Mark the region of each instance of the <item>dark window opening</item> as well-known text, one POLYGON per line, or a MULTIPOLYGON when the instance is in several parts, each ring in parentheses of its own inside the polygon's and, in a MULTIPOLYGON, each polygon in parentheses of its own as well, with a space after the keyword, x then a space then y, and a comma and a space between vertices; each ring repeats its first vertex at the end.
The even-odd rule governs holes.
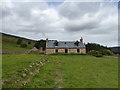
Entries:
POLYGON ((68 53, 68 49, 65 49, 65 53, 68 53))
POLYGON ((77 52, 80 52, 79 48, 78 50, 77 48, 77 52))
POLYGON ((58 52, 57 48, 56 50, 56 54, 58 52))
POLYGON ((55 46, 58 46, 58 43, 56 43, 55 46))
POLYGON ((58 46, 58 41, 55 41, 54 44, 56 46, 58 46))
POLYGON ((79 46, 79 41, 76 41, 74 44, 77 46, 79 46))

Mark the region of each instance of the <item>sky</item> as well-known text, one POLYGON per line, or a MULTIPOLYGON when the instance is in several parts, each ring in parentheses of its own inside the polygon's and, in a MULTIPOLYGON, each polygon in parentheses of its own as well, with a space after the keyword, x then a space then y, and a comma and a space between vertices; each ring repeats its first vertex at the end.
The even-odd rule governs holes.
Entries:
POLYGON ((2 28, 0 31, 6 33, 23 37, 35 40, 45 39, 48 38, 49 40, 68 41, 73 41, 80 40, 81 37, 83 37, 85 43, 91 42, 93 43, 97 43, 106 46, 110 47, 114 46, 118 46, 118 4, 117 2, 113 2, 113 0, 99 0, 99 2, 84 2, 78 1, 60 0, 56 2, 54 0, 50 2, 46 1, 42 1, 34 0, 34 2, 29 0, 19 0, 18 2, 14 0, 4 0, 4 2, 0 3, 1 8, 0 10, 3 14, 0 14, 0 26, 1 24, 2 28))

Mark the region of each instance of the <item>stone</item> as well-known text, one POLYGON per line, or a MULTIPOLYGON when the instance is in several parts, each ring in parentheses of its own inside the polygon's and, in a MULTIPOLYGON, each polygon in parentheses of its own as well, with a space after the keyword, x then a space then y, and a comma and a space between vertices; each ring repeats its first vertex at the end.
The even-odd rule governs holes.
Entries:
POLYGON ((39 70, 35 71, 38 73, 39 73, 39 70))
POLYGON ((21 81, 19 80, 18 78, 17 82, 21 81))
POLYGON ((26 76, 25 72, 24 74, 22 74, 23 77, 27 77, 26 76))
POLYGON ((24 85, 27 85, 28 84, 27 80, 25 83, 24 81, 24 85))
POLYGON ((36 66, 39 66, 38 62, 37 64, 36 62, 36 66))
POLYGON ((26 72, 29 70, 25 69, 23 70, 26 72))
POLYGON ((36 63, 31 64, 34 66, 35 64, 36 63))
POLYGON ((32 68, 32 65, 29 65, 30 68, 32 68))
POLYGON ((17 83, 17 81, 14 82, 17 83))
POLYGON ((31 77, 32 76, 34 76, 36 75, 32 72, 30 72, 31 77))

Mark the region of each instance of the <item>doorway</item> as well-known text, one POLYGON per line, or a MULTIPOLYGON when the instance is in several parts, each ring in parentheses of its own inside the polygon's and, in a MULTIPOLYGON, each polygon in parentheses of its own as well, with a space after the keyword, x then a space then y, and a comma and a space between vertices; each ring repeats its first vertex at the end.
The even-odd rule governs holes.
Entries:
POLYGON ((58 53, 58 49, 56 49, 55 52, 58 53))
POLYGON ((78 48, 77 50, 78 54, 80 51, 78 48))
POLYGON ((68 49, 65 49, 65 53, 68 53, 68 49))

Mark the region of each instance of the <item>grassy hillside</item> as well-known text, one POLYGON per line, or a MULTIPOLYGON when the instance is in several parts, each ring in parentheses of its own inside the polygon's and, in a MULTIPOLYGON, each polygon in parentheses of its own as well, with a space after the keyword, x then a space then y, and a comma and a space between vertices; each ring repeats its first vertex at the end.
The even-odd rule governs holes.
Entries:
POLYGON ((118 58, 108 57, 99 57, 99 58, 91 56, 85 55, 43 55, 35 54, 37 55, 31 54, 23 54, 19 55, 4 55, 2 56, 3 60, 3 85, 4 89, 6 87, 17 88, 21 87, 28 88, 26 87, 35 88, 117 88, 118 86, 118 58))
POLYGON ((5 51, 11 51, 14 52, 12 51, 18 52, 27 50, 33 48, 33 47, 35 43, 35 41, 24 38, 15 36, 2 33, 2 34, 0 34, 1 35, 2 35, 2 50, 5 51), (19 45, 17 43, 18 39, 22 38, 20 39, 22 39, 22 43, 25 44, 27 44, 27 47, 23 48, 19 45), (31 43, 32 44, 28 44, 29 40, 31 43))

